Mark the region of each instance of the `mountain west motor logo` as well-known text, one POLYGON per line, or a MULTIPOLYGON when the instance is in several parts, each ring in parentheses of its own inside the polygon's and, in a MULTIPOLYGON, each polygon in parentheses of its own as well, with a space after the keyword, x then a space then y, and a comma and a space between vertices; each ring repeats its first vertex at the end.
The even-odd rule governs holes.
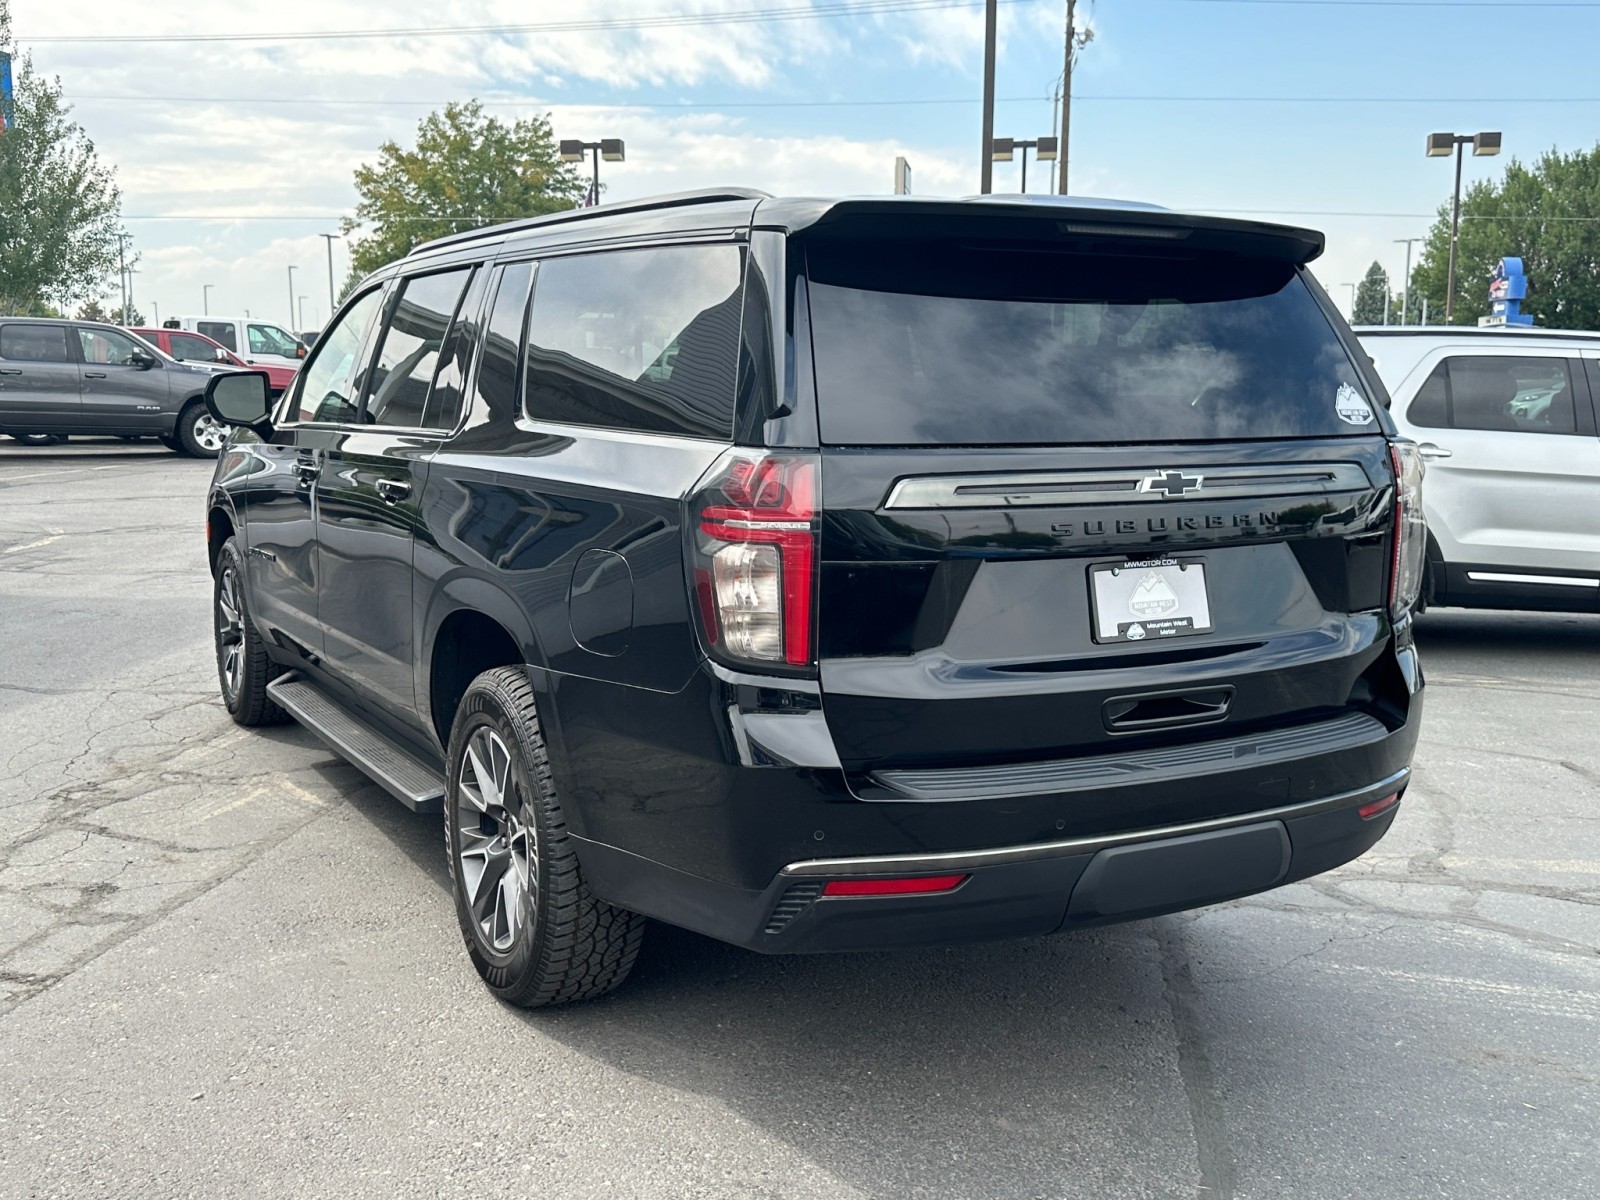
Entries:
POLYGON ((1133 615, 1144 621, 1169 615, 1179 608, 1179 599, 1171 586, 1159 570, 1150 570, 1140 580, 1133 590, 1128 603, 1128 608, 1133 615))

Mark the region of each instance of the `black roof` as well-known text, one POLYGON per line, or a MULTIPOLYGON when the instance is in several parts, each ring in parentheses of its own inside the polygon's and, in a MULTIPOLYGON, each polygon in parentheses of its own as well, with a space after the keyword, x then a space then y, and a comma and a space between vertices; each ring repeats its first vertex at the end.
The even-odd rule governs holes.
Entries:
POLYGON ((575 238, 623 236, 654 224, 651 217, 683 216, 687 210, 703 206, 728 226, 749 225, 795 233, 814 228, 874 237, 892 233, 907 221, 967 223, 976 219, 1025 234, 1042 221, 1053 223, 1052 234, 1089 237, 1108 235, 1191 241, 1211 249, 1234 250, 1301 263, 1309 262, 1321 253, 1325 242, 1321 232, 1291 226, 1180 212, 1132 202, 1078 197, 998 195, 947 198, 892 196, 844 198, 776 197, 754 189, 728 187, 655 196, 531 217, 452 235, 417 246, 411 255, 422 255, 523 233, 562 232, 558 227, 570 226, 575 238))

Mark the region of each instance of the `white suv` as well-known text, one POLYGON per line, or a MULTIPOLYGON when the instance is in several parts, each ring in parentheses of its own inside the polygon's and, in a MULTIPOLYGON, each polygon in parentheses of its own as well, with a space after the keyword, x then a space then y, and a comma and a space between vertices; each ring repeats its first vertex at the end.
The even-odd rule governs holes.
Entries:
POLYGON ((1600 439, 1597 435, 1597 403, 1600 399, 1600 333, 1429 327, 1366 327, 1355 330, 1392 397, 1392 415, 1400 432, 1416 440, 1427 463, 1424 503, 1430 536, 1424 597, 1437 606, 1600 612, 1600 439))

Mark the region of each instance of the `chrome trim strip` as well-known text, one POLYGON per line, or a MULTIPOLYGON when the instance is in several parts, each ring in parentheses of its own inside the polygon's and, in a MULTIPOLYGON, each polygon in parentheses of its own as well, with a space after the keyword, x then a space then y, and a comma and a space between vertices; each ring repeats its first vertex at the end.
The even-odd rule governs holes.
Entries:
POLYGON ((1151 469, 908 477, 895 482, 881 508, 886 509, 1000 508, 1164 501, 1184 501, 1326 494, 1364 490, 1374 485, 1359 463, 1330 463, 1299 466, 1291 464, 1253 467, 1197 465, 1179 471, 1200 482, 1192 490, 1177 496, 1143 486, 1153 477, 1151 469))
POLYGON ((1402 786, 1410 776, 1409 766, 1367 787, 1303 803, 1202 821, 1033 845, 922 855, 895 855, 840 859, 807 860, 786 865, 779 874, 786 877, 920 873, 937 874, 941 872, 1034 861, 1073 854, 1092 853, 1110 847, 1211 831, 1263 821, 1303 817, 1357 804, 1362 800, 1402 786))
POLYGON ((1492 582, 1600 588, 1600 579, 1592 579, 1576 577, 1529 575, 1525 574, 1467 571, 1467 577, 1474 582, 1492 582))

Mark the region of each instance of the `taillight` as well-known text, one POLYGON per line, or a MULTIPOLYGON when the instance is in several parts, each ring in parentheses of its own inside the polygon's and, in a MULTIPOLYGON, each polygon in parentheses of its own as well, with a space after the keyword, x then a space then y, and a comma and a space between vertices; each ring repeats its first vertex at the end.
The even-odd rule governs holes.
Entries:
POLYGON ((733 450, 720 460, 694 500, 695 594, 706 636, 722 655, 750 662, 807 667, 814 661, 813 613, 817 562, 817 458, 733 450))
POLYGON ((1390 614, 1397 620, 1408 612, 1417 601, 1422 582, 1426 536, 1422 500, 1424 465, 1416 444, 1408 441, 1390 442, 1390 452, 1396 483, 1390 598, 1390 614))

